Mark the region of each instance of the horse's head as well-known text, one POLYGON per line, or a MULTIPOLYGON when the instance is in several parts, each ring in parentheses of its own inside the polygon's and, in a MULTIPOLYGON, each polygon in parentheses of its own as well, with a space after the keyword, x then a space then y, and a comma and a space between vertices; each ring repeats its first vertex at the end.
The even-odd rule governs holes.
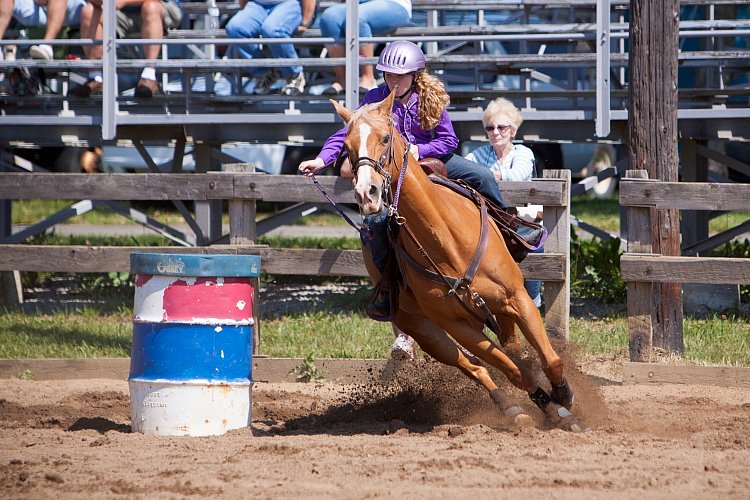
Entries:
POLYGON ((391 112, 395 95, 395 90, 381 102, 367 105, 353 112, 335 102, 331 101, 339 115, 348 125, 344 146, 348 152, 349 159, 355 178, 355 196, 361 212, 365 214, 377 213, 382 209, 386 184, 390 180, 389 165, 394 153, 394 134, 398 134, 398 130, 394 127, 391 117, 391 112))

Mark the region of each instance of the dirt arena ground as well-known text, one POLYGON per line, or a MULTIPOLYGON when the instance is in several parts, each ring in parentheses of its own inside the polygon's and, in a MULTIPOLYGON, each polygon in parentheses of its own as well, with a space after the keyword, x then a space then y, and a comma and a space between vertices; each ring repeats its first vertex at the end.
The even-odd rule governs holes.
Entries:
POLYGON ((128 382, 116 380, 35 381, 8 379, 0 381, 0 499, 186 498, 538 498, 681 498, 747 499, 750 488, 750 397, 744 389, 685 385, 622 385, 616 361, 586 361, 572 381, 577 391, 576 411, 593 429, 577 435, 555 429, 540 420, 537 427, 515 430, 495 414, 487 396, 460 376, 432 363, 402 368, 393 380, 357 386, 255 383, 252 427, 213 437, 156 437, 130 433, 128 382))

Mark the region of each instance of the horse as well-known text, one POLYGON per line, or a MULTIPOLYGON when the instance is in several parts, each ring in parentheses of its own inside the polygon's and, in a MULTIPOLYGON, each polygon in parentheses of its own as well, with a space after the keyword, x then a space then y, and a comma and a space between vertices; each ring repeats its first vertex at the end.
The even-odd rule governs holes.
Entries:
MULTIPOLYGON (((550 343, 540 313, 525 290, 523 274, 511 256, 495 221, 481 216, 474 201, 432 181, 409 152, 407 145, 393 123, 391 111, 396 92, 392 92, 385 100, 351 111, 331 99, 337 113, 347 126, 344 143, 355 178, 355 197, 362 215, 379 213, 388 200, 399 229, 392 242, 403 278, 399 287, 399 298, 393 321, 398 328, 412 337, 424 352, 443 364, 455 367, 487 390, 490 398, 511 423, 521 427, 533 425, 533 418, 501 392, 482 361, 501 371, 513 386, 525 391, 547 418, 560 428, 575 432, 588 430, 570 411, 575 396, 564 374, 563 362, 550 343), (552 387, 549 393, 536 382, 529 369, 514 361, 506 352, 521 346, 515 324, 538 354, 542 370, 552 387), (496 325, 497 343, 485 335, 485 324, 496 325), (477 248, 485 245, 484 253, 477 252, 477 248)), ((367 271, 374 283, 378 283, 380 276, 363 244, 367 271)))

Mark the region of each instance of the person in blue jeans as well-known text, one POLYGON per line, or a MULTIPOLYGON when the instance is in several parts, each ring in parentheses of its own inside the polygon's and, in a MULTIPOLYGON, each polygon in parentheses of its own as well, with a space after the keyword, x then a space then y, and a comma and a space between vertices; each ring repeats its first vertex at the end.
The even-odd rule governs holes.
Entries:
MULTIPOLYGON (((315 8, 316 0, 240 0, 241 9, 229 21, 225 28, 228 38, 290 38, 301 25, 308 27, 312 24, 315 8), (304 13, 308 19, 302 18, 304 13)), ((254 94, 263 95, 271 93, 271 89, 280 77, 286 79, 280 94, 287 95, 298 95, 303 93, 306 83, 302 66, 296 66, 254 70, 255 81, 254 94)), ((267 44, 272 56, 277 59, 299 59, 294 44, 288 44, 267 44)), ((235 49, 241 58, 249 59, 262 58, 260 44, 236 45, 235 49)))
MULTIPOLYGON (((359 106, 383 101, 395 87, 399 90, 393 105, 392 116, 396 127, 410 145, 410 152, 416 158, 439 158, 445 165, 449 178, 464 180, 493 203, 502 208, 507 208, 494 176, 490 170, 453 153, 459 143, 446 108, 449 102, 449 97, 442 82, 426 71, 424 54, 418 46, 408 41, 397 41, 389 44, 381 53, 376 67, 384 73, 385 84, 366 93, 359 106), (419 99, 425 95, 429 95, 430 99, 419 99)), ((381 273, 385 270, 388 258, 389 244, 387 236, 387 209, 379 213, 366 216, 364 222, 371 230, 372 238, 363 242, 370 249, 374 263, 381 273)), ((342 150, 346 133, 345 126, 327 139, 321 151, 315 159, 303 161, 298 167, 301 172, 308 173, 334 162, 342 150)), ((390 298, 386 293, 367 307, 368 314, 372 319, 390 320, 390 298)), ((351 175, 350 167, 343 166, 341 175, 351 175)))
MULTIPOLYGON (((384 35, 392 32, 396 29, 407 25, 411 22, 412 0, 359 0, 358 10, 359 18, 359 37, 368 37, 384 35)), ((344 38, 346 27, 346 4, 338 4, 327 8, 321 15, 319 24, 322 37, 344 38)), ((345 74, 345 66, 338 66, 334 68, 335 79, 331 86, 323 91, 323 95, 334 96, 344 94, 345 74)), ((360 91, 365 92, 375 87, 376 83, 372 65, 362 65, 359 83, 360 91)), ((328 56, 335 58, 345 57, 345 47, 341 44, 327 45, 328 56)), ((361 57, 373 57, 375 48, 373 43, 360 44, 359 53, 361 57)))

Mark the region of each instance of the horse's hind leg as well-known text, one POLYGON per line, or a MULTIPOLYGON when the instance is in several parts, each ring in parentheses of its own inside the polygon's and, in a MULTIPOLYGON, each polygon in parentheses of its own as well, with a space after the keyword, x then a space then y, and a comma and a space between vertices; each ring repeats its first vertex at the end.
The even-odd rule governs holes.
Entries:
MULTIPOLYGON (((542 369, 551 383, 552 391, 550 400, 555 403, 568 409, 572 407, 574 396, 571 388, 564 376, 564 368, 562 360, 553 348, 546 333, 543 322, 538 310, 531 299, 526 294, 516 294, 515 305, 518 312, 515 320, 527 340, 538 353, 542 364, 542 369)), ((541 397, 534 402, 542 407, 546 398, 541 397)))
POLYGON ((447 335, 443 329, 427 318, 422 316, 407 315, 400 310, 395 319, 396 326, 413 338, 424 352, 443 364, 456 367, 471 379, 485 387, 489 393, 491 399, 503 412, 508 417, 518 426, 529 426, 532 422, 531 418, 517 405, 506 400, 492 379, 487 369, 481 365, 479 360, 464 351, 447 335))

